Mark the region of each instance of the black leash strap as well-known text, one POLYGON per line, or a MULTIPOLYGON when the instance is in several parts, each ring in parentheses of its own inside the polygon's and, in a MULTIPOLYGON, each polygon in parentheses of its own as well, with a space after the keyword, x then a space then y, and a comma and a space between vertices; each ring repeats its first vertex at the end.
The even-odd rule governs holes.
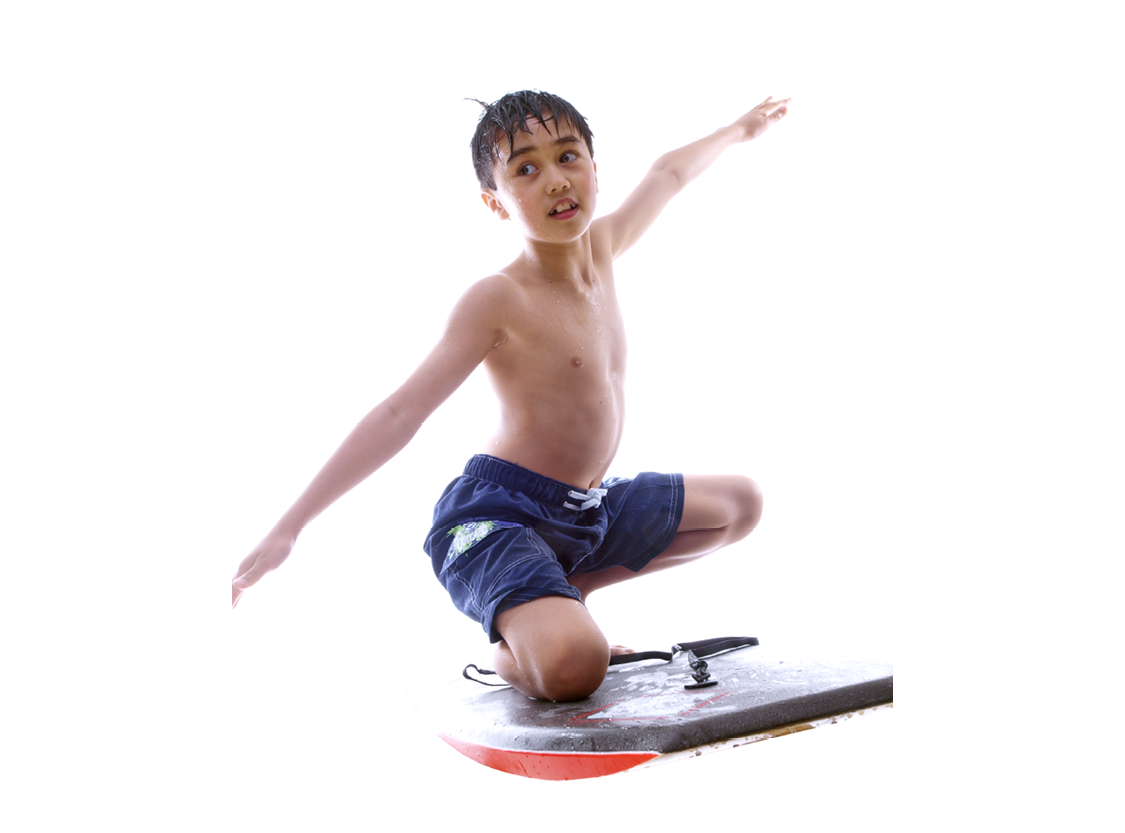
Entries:
POLYGON ((474 664, 469 664, 463 670, 463 677, 474 682, 487 686, 494 687, 506 687, 507 683, 495 683, 476 678, 469 673, 469 669, 473 669, 477 674, 484 675, 489 675, 496 676, 496 672, 492 670, 482 669, 474 664))
MULTIPOLYGON (((707 665, 702 659, 744 647, 756 646, 760 641, 754 637, 725 637, 712 639, 674 644, 670 652, 653 651, 637 652, 612 656, 609 661, 610 666, 655 659, 671 662, 676 653, 687 653, 696 683, 687 687, 694 688, 715 685, 717 681, 708 680, 707 665)), ((463 677, 474 682, 490 687, 503 687, 507 684, 485 681, 469 674, 471 669, 481 676, 497 676, 495 671, 481 668, 474 664, 469 664, 463 670, 463 677)))
POLYGON ((690 652, 700 659, 713 656, 743 647, 757 646, 760 641, 754 637, 725 637, 691 642, 682 642, 672 646, 671 652, 648 651, 613 656, 610 660, 610 665, 617 665, 653 659, 661 659, 667 661, 671 661, 674 655, 681 652, 690 652))

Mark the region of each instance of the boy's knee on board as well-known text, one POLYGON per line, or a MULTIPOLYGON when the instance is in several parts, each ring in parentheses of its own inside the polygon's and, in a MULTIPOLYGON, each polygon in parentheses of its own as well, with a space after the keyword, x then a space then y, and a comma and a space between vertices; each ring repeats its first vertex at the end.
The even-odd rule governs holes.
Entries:
POLYGON ((582 699, 593 693, 603 682, 608 669, 609 645, 600 633, 595 636, 577 636, 565 637, 552 646, 551 650, 536 658, 533 670, 536 696, 553 701, 568 701, 582 699))

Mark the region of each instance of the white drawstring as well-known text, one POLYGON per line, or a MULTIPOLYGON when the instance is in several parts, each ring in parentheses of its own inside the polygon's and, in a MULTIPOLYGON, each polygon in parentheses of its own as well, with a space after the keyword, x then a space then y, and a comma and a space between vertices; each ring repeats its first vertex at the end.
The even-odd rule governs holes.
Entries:
POLYGON ((563 503, 565 509, 566 508, 577 511, 582 511, 596 507, 600 507, 602 498, 608 494, 608 490, 599 488, 588 489, 586 493, 574 490, 569 492, 569 496, 582 502, 579 506, 568 502, 563 503))

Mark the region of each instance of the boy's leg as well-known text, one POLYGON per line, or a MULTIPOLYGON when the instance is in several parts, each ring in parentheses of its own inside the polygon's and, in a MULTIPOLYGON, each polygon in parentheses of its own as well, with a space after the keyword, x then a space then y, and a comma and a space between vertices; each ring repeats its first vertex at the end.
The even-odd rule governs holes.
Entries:
MULTIPOLYGON (((523 693, 536 698, 561 701, 581 699, 593 693, 607 674, 610 651, 607 641, 583 604, 564 596, 547 596, 509 608, 495 617, 496 629, 504 639, 496 647, 493 661, 495 670, 504 680, 523 693)), ((666 550, 636 574, 622 566, 569 577, 568 582, 586 597, 595 589, 687 562, 746 537, 758 523, 762 510, 762 495, 755 481, 741 476, 688 476, 684 477, 684 508, 677 534, 666 550)))
POLYGON ((496 617, 496 628, 504 640, 497 644, 494 656, 494 670, 508 683, 523 693, 535 698, 562 701, 582 699, 595 691, 606 676, 610 654, 608 643, 583 604, 571 598, 560 596, 547 596, 509 608, 496 617))
POLYGON ((761 490, 751 478, 735 475, 684 475, 684 509, 677 534, 667 549, 637 573, 623 567, 611 567, 597 572, 569 576, 568 582, 581 592, 584 599, 596 589, 686 563, 744 538, 755 528, 761 517, 763 502, 761 490))

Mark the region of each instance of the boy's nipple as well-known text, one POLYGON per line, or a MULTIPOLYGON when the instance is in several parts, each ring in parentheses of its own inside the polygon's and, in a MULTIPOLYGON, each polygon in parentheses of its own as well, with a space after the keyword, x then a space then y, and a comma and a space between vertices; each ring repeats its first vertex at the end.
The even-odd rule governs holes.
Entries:
POLYGON ((571 359, 571 365, 576 368, 581 368, 583 365, 582 359, 576 356, 571 359))

